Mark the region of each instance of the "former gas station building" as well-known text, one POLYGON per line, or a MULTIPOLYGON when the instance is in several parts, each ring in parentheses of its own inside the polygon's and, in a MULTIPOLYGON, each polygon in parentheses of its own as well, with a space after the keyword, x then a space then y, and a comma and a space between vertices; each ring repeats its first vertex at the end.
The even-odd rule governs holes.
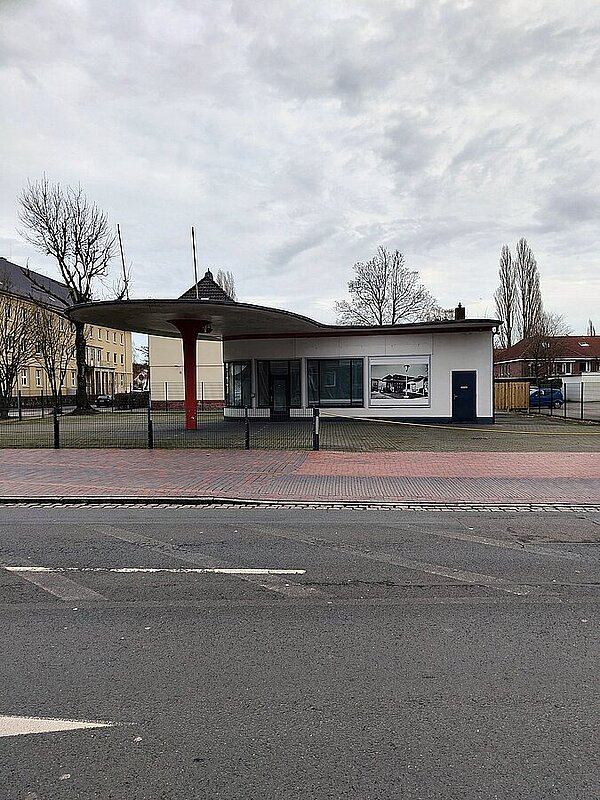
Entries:
POLYGON ((225 388, 224 417, 244 415, 278 418, 306 415, 315 406, 341 416, 389 418, 435 422, 493 422, 493 333, 500 322, 492 319, 466 319, 463 307, 457 306, 454 320, 379 326, 344 326, 325 324, 288 311, 232 301, 208 273, 179 299, 103 301, 71 307, 69 316, 86 322, 161 337, 178 338, 182 341, 185 394, 186 428, 196 428, 198 397, 197 340, 222 341, 225 388))

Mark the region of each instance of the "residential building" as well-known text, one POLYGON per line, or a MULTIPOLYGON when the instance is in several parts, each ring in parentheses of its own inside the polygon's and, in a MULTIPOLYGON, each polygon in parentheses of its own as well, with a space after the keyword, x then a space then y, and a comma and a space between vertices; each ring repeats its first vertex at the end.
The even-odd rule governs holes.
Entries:
MULTIPOLYGON (((119 393, 130 390, 133 382, 132 359, 132 332, 101 326, 86 325, 86 340, 88 373, 87 380, 90 395, 119 393)), ((70 304, 67 288, 64 284, 37 272, 21 267, 0 256, 0 293, 18 308, 40 304, 56 314, 60 327, 71 324, 63 313, 65 303, 70 304)), ((20 390, 22 397, 52 394, 50 383, 41 353, 32 352, 31 357, 25 367, 21 369, 15 392, 20 390)), ((62 391, 65 395, 76 394, 76 364, 74 358, 68 363, 62 391)))
POLYGON ((521 340, 510 348, 498 349, 494 351, 494 378, 537 378, 562 377, 600 371, 600 336, 557 336, 559 337, 529 338, 521 340))

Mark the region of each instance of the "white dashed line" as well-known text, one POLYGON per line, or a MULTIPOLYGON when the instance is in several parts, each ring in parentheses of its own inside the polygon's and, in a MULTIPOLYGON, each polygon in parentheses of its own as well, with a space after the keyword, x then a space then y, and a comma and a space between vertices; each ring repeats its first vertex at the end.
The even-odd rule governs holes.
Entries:
POLYGON ((7 571, 19 573, 31 573, 40 574, 68 572, 117 573, 151 573, 204 574, 253 575, 304 575, 307 570, 299 569, 242 568, 151 568, 129 567, 116 568, 102 567, 61 567, 63 568, 24 565, 4 567, 7 571))
MULTIPOLYGON (((227 564, 222 559, 218 561, 212 557, 199 551, 182 553, 180 549, 169 544, 149 537, 139 536, 128 530, 105 524, 95 526, 96 530, 112 538, 145 548, 185 563, 195 565, 204 570, 212 569, 235 568, 223 566, 227 564)), ((235 577, 281 595, 298 598, 318 597, 323 594, 313 587, 298 583, 294 583, 283 575, 271 572, 266 575, 249 573, 232 573, 235 577)))

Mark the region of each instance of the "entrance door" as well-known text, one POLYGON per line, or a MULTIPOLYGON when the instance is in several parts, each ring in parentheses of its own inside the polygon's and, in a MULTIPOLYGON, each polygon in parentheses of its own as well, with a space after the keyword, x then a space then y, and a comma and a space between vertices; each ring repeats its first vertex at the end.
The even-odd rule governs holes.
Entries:
POLYGON ((289 408, 288 391, 288 380, 287 376, 283 376, 271 375, 271 407, 274 413, 287 413, 289 408))
POLYGON ((476 419, 476 371, 452 371, 452 420, 457 422, 466 421, 471 421, 476 419))

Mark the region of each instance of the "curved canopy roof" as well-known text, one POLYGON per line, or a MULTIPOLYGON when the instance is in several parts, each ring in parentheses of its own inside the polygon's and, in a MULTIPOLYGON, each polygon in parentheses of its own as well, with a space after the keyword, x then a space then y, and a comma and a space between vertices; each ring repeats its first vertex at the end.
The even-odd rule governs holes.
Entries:
POLYGON ((200 334, 198 338, 215 340, 241 338, 319 335, 328 336, 337 335, 447 331, 490 330, 500 324, 497 320, 486 319, 405 324, 381 326, 343 326, 323 324, 304 316, 287 311, 255 305, 228 301, 224 302, 182 298, 170 300, 136 300, 102 301, 71 306, 66 313, 74 321, 146 334, 179 338, 180 334, 171 320, 193 320, 206 322, 210 327, 210 332, 200 334))

